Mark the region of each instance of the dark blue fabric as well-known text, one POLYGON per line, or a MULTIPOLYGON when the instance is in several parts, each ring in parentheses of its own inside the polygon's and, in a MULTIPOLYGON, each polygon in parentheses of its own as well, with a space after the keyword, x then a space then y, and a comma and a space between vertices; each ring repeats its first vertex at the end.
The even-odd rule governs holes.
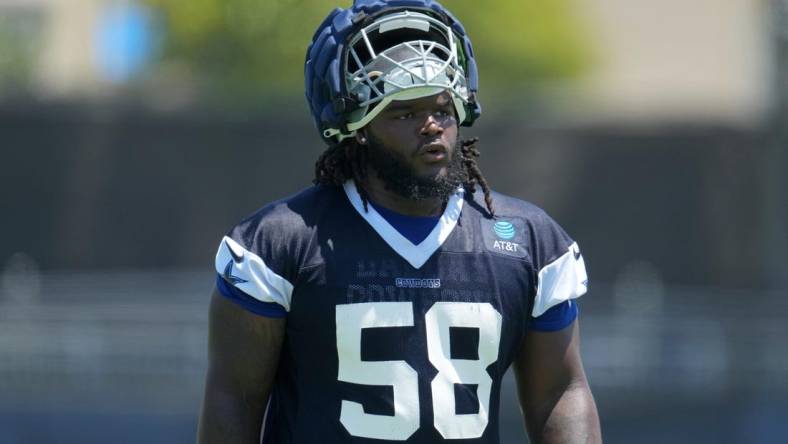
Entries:
POLYGON ((531 330, 547 332, 562 330, 570 325, 577 317, 579 311, 577 301, 573 300, 569 300, 550 308, 540 316, 532 319, 530 326, 531 330))
POLYGON ((259 315, 275 318, 282 318, 286 316, 287 312, 281 305, 274 303, 268 303, 260 301, 254 298, 226 282, 224 278, 217 273, 216 285, 218 290, 224 296, 252 312, 259 315))
MULTIPOLYGON (((316 186, 298 195, 266 206, 234 227, 227 235, 244 249, 243 260, 248 261, 257 255, 271 271, 292 283, 294 288, 287 317, 285 340, 279 358, 274 392, 264 437, 266 444, 375 444, 395 442, 358 437, 341 422, 344 401, 359 403, 368 414, 393 414, 393 385, 400 382, 396 376, 389 385, 368 385, 339 379, 340 361, 350 353, 361 360, 361 369, 373 369, 378 362, 394 361, 408 364, 419 381, 414 395, 421 411, 417 430, 401 443, 430 444, 446 442, 434 425, 435 414, 431 384, 439 371, 430 360, 429 343, 437 325, 428 315, 463 309, 468 304, 483 306, 500 316, 499 344, 494 362, 476 370, 491 378, 490 394, 480 399, 479 378, 461 380, 452 389, 452 399, 438 399, 441 407, 454 414, 470 414, 487 407, 488 421, 480 436, 463 439, 462 444, 499 444, 500 389, 504 375, 520 351, 531 321, 539 271, 567 252, 574 241, 540 209, 518 200, 493 192, 497 216, 491 219, 484 208, 482 190, 467 198, 452 233, 420 268, 416 268, 388 244, 351 204, 341 187, 316 186), (367 328, 361 328, 359 343, 349 343, 346 336, 337 335, 337 319, 355 322, 370 303, 381 303, 367 328), (388 326, 394 309, 413 314, 406 326, 388 326), (514 236, 499 227, 506 225, 515 228, 514 236)), ((446 319, 438 321, 439 336, 450 358, 478 362, 482 338, 486 336, 490 325, 465 325, 446 319)), ((232 268, 227 276, 250 279, 246 269, 232 268)), ((251 300, 250 308, 257 313, 262 303, 251 300)), ((224 275, 224 261, 216 271, 224 275)))
POLYGON ((436 225, 441 216, 429 217, 425 217, 409 216, 398 213, 381 206, 371 201, 369 202, 381 216, 385 219, 401 234, 409 240, 415 245, 419 244, 426 238, 436 225))

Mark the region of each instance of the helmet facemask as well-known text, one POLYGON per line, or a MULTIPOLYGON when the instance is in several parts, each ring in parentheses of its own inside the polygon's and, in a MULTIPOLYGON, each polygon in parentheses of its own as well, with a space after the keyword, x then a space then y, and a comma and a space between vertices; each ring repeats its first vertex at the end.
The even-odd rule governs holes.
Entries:
POLYGON ((435 95, 447 91, 451 93, 458 119, 461 124, 467 117, 466 107, 469 97, 465 71, 461 63, 462 56, 452 29, 442 22, 426 14, 410 11, 401 11, 380 17, 350 38, 344 59, 344 88, 358 106, 346 115, 348 133, 344 134, 338 129, 327 129, 324 133, 325 137, 337 136, 339 140, 353 136, 356 130, 365 126, 393 100, 410 100, 435 95))

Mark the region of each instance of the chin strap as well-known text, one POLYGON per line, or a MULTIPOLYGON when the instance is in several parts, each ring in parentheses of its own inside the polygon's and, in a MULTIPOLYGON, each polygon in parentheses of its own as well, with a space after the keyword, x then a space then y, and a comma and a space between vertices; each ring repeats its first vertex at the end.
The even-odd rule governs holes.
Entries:
POLYGON ((328 128, 323 131, 323 136, 326 138, 337 137, 337 142, 342 142, 343 140, 355 137, 356 133, 355 130, 348 133, 343 133, 341 130, 333 128, 328 128))

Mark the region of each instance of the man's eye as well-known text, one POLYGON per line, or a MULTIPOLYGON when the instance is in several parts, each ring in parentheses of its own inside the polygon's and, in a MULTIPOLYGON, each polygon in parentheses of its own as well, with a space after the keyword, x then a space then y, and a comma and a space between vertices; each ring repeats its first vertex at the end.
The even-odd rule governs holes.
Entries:
POLYGON ((396 117, 396 119, 401 120, 405 120, 409 119, 413 117, 413 113, 404 113, 406 114, 402 114, 396 117))

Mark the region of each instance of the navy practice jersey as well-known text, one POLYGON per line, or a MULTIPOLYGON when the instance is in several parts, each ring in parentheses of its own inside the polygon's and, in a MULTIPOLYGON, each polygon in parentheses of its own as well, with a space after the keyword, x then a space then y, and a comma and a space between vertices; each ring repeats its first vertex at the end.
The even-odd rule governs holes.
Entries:
POLYGON ((422 242, 415 246, 387 222, 371 205, 366 212, 356 188, 350 181, 344 187, 316 186, 288 199, 270 204, 236 226, 222 241, 215 259, 220 292, 248 310, 265 316, 286 316, 286 336, 264 426, 263 443, 349 443, 369 444, 385 442, 430 443, 449 439, 470 443, 498 443, 499 386, 533 321, 550 309, 585 294, 587 283, 585 267, 578 247, 561 228, 540 209, 523 201, 493 193, 497 216, 489 218, 481 195, 467 196, 460 190, 451 197, 436 226, 422 242))

